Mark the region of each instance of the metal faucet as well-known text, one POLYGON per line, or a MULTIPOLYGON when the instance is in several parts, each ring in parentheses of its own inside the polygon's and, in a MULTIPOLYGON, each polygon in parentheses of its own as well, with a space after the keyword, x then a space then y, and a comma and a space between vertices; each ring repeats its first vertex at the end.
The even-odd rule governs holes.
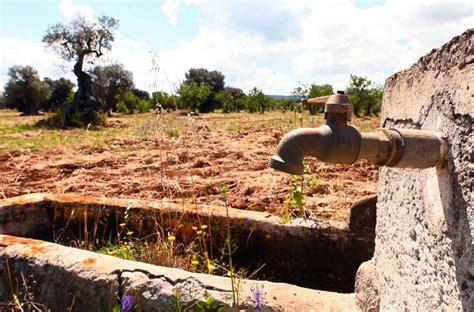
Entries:
POLYGON ((351 164, 360 159, 366 159, 378 165, 383 166, 406 168, 425 168, 442 165, 447 153, 447 143, 440 133, 423 130, 384 128, 378 129, 373 132, 362 132, 347 123, 352 119, 352 104, 348 96, 342 91, 338 91, 337 94, 304 100, 306 104, 312 105, 325 103, 325 113, 326 124, 316 128, 301 128, 290 131, 281 140, 277 148, 276 154, 272 156, 269 162, 269 167, 290 174, 302 174, 304 170, 303 161, 306 156, 313 156, 322 161, 332 163, 351 164))

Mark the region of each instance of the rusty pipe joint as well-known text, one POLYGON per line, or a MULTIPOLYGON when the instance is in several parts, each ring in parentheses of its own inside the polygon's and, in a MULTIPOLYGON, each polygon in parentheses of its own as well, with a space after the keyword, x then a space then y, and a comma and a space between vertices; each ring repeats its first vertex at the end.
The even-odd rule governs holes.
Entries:
POLYGON ((366 159, 373 162, 378 165, 383 166, 405 168, 417 168, 421 169, 425 168, 441 166, 445 159, 448 148, 447 142, 440 133, 431 131, 410 129, 381 128, 373 132, 361 133, 361 148, 359 154, 358 159, 366 159))
POLYGON ((308 100, 305 104, 320 104, 321 99, 327 100, 325 107, 325 114, 326 124, 317 128, 303 128, 292 130, 283 137, 278 146, 276 154, 272 156, 269 162, 269 167, 291 174, 302 174, 304 170, 303 160, 307 156, 313 156, 322 161, 332 163, 351 164, 359 159, 366 159, 381 166, 408 168, 426 168, 441 165, 444 161, 448 149, 446 141, 440 133, 425 130, 403 129, 378 129, 373 132, 362 133, 356 128, 347 124, 352 116, 352 106, 348 97, 341 92, 336 95, 308 100))

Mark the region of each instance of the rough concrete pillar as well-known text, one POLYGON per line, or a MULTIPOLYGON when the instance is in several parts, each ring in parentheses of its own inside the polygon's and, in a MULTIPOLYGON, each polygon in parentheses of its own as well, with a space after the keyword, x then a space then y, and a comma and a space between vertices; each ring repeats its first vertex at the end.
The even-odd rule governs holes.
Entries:
POLYGON ((381 126, 388 127, 434 130, 442 132, 449 142, 448 158, 443 168, 412 169, 382 168, 380 174, 377 209, 376 245, 373 259, 360 267, 356 282, 356 291, 359 307, 366 311, 474 311, 474 251, 473 242, 474 226, 473 195, 472 191, 474 172, 474 137, 472 133, 472 119, 474 112, 474 29, 470 29, 420 59, 415 65, 388 78, 385 85, 381 122, 381 126))

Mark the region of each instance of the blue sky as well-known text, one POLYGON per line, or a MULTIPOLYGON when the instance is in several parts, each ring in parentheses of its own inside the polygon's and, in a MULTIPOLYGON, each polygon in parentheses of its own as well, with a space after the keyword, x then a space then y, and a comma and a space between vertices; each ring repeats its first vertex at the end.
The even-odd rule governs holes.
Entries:
POLYGON ((118 62, 133 72, 137 87, 150 91, 160 89, 171 91, 179 84, 190 67, 202 67, 223 72, 227 85, 239 87, 247 91, 255 85, 269 94, 289 94, 298 83, 329 83, 340 89, 346 87, 350 74, 363 75, 380 84, 391 74, 416 62, 418 58, 474 25, 473 1, 355 0, 316 1, 312 0, 288 1, 237 1, 166 0, 162 1, 141 0, 135 1, 115 0, 111 1, 43 0, 0 0, 0 86, 6 84, 8 68, 16 64, 33 65, 41 75, 55 78, 65 76, 73 80, 71 65, 62 61, 42 45, 41 40, 49 24, 67 23, 80 14, 91 21, 101 15, 108 15, 119 19, 120 23, 112 51, 99 62, 103 64, 118 62), (151 71, 152 57, 159 63, 159 71, 151 71))

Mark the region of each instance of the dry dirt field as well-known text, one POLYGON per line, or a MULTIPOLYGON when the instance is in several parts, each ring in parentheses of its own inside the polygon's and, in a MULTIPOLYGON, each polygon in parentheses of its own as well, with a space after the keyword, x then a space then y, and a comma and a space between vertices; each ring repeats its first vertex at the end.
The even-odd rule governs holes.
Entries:
MULTIPOLYGON (((273 112, 262 114, 236 113, 232 114, 214 113, 190 117, 174 112, 159 117, 151 113, 135 115, 116 115, 108 120, 108 125, 102 129, 77 130, 53 130, 36 128, 32 124, 45 116, 21 117, 18 113, 7 110, 0 110, 0 196, 9 197, 35 192, 76 193, 101 197, 134 198, 196 202, 205 204, 228 205, 235 208, 269 212, 273 214, 281 215, 292 184, 290 176, 268 168, 267 164, 280 139, 287 131, 300 126, 312 127, 324 123, 323 116, 296 115, 291 112, 273 112), (228 189, 227 194, 219 191, 225 185, 228 189)), ((305 181, 311 181, 311 185, 304 188, 306 208, 314 218, 347 221, 350 205, 357 200, 375 194, 378 168, 362 160, 351 166, 327 164, 308 158, 309 173, 305 175, 305 181)), ((378 118, 357 118, 352 122, 364 132, 378 126, 378 118)))

